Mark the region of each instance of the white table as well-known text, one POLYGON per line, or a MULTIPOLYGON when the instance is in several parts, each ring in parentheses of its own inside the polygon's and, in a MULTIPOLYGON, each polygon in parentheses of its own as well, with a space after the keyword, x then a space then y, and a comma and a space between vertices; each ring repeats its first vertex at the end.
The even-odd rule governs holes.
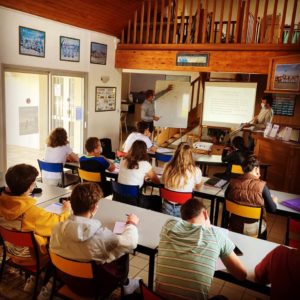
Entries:
MULTIPOLYGON (((139 239, 137 251, 149 255, 149 268, 148 287, 153 288, 154 271, 155 257, 159 243, 161 228, 167 220, 174 217, 153 211, 106 199, 102 199, 99 204, 99 207, 95 217, 100 220, 104 226, 112 230, 116 221, 126 221, 126 214, 133 213, 140 217, 139 230, 139 239)), ((253 274, 254 268, 268 252, 275 248, 278 244, 263 240, 258 239, 232 232, 228 233, 230 239, 240 248, 244 255, 240 257, 247 269, 249 273, 245 282, 238 281, 224 269, 216 271, 215 276, 261 292, 269 294, 269 288, 266 286, 262 286, 254 282, 254 278, 253 274)))

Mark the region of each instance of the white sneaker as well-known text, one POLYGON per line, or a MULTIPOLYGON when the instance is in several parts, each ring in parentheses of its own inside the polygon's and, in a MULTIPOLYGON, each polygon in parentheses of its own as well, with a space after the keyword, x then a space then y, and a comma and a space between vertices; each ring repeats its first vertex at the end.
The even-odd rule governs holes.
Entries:
POLYGON ((32 293, 34 288, 35 282, 35 278, 32 274, 27 280, 23 289, 25 292, 32 293))
POLYGON ((140 292, 139 287, 139 280, 141 279, 137 278, 134 278, 136 279, 129 279, 129 283, 127 285, 123 285, 124 291, 124 295, 128 295, 133 293, 136 292, 140 292))
POLYGON ((43 286, 37 298, 37 300, 49 300, 51 295, 52 288, 53 282, 52 284, 51 278, 48 283, 47 282, 46 286, 43 286))

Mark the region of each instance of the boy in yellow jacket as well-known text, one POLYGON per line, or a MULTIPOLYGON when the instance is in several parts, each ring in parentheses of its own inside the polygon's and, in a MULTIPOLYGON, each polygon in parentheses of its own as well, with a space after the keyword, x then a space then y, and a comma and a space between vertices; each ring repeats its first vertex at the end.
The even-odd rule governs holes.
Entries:
MULTIPOLYGON (((18 164, 8 169, 5 178, 8 187, 0 196, 0 225, 7 228, 23 231, 33 231, 39 247, 41 263, 43 264, 49 260, 46 248, 48 240, 51 235, 52 229, 58 222, 63 221, 70 215, 70 203, 67 201, 63 203, 63 212, 59 215, 48 212, 42 208, 36 206, 36 200, 30 196, 32 191, 35 186, 35 182, 38 172, 36 168, 30 165, 24 164, 18 164)), ((10 246, 8 250, 12 256, 18 255, 18 258, 14 257, 12 258, 17 264, 29 265, 33 264, 33 259, 30 255, 30 249, 10 246)))

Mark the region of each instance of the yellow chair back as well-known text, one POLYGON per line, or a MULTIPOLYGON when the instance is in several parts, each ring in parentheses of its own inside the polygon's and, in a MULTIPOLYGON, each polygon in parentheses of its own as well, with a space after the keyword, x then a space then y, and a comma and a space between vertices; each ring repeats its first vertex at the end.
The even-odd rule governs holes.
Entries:
POLYGON ((89 279, 91 279, 94 277, 93 274, 93 270, 92 263, 90 262, 80 262, 67 259, 60 256, 50 251, 50 254, 51 260, 54 266, 59 270, 63 272, 72 276, 89 279))
POLYGON ((233 164, 231 168, 231 173, 236 174, 244 174, 244 173, 242 169, 241 165, 237 165, 233 164))
POLYGON ((236 203, 226 199, 226 210, 232 214, 239 215, 237 216, 248 218, 260 220, 262 216, 262 207, 256 207, 248 206, 236 203))
POLYGON ((79 168, 78 170, 78 174, 82 181, 97 182, 101 182, 101 176, 100 172, 92 172, 83 170, 79 168))

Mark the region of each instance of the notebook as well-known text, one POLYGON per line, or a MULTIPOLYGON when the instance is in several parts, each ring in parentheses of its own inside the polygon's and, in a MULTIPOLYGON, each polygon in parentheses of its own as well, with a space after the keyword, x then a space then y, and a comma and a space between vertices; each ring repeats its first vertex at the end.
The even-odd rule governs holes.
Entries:
POLYGON ((226 180, 215 177, 213 177, 209 179, 203 184, 213 186, 218 188, 222 188, 229 182, 226 180))
POLYGON ((293 199, 282 201, 281 204, 285 206, 293 209, 297 211, 300 211, 300 198, 295 198, 297 199, 293 199))

